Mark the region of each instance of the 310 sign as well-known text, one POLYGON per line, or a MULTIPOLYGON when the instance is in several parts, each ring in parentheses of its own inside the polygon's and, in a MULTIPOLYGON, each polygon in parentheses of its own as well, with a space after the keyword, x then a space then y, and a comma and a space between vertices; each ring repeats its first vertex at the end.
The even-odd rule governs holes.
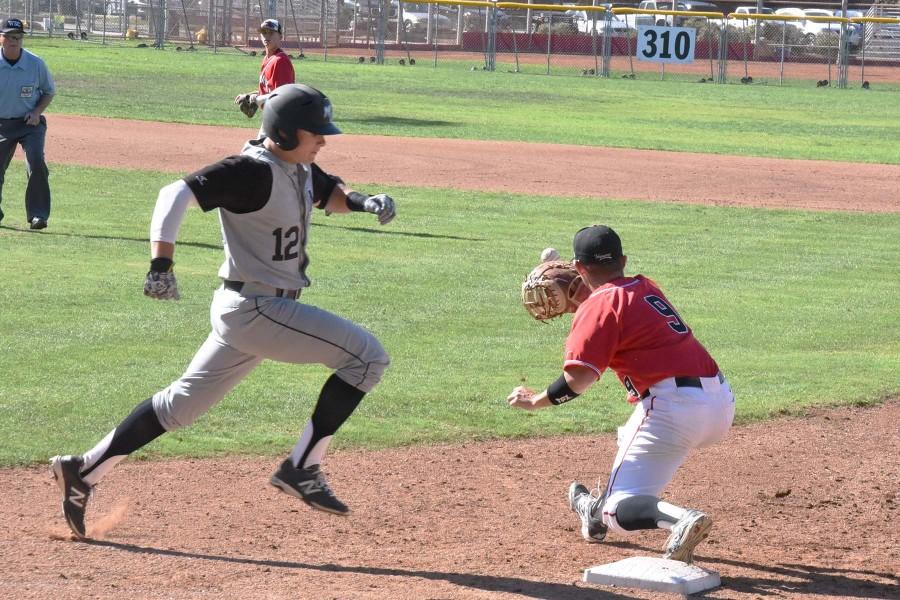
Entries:
POLYGON ((638 59, 652 62, 671 63, 692 63, 694 58, 696 35, 696 29, 687 27, 643 26, 638 29, 638 40, 636 54, 638 59))

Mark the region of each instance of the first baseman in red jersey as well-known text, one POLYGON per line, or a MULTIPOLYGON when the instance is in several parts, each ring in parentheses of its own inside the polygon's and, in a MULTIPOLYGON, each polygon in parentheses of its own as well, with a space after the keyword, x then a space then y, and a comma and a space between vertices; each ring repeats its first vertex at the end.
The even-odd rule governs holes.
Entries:
POLYGON ((259 31, 265 49, 265 53, 260 69, 258 92, 251 92, 247 94, 239 94, 235 99, 235 104, 240 104, 244 96, 249 96, 252 102, 256 102, 261 107, 264 102, 264 96, 282 85, 295 83, 295 74, 290 58, 282 49, 283 31, 281 23, 275 19, 266 19, 260 24, 259 31))
POLYGON ((589 542, 601 542, 609 529, 625 534, 645 529, 665 528, 671 531, 663 557, 691 563, 695 546, 708 535, 713 520, 701 511, 682 508, 660 500, 659 496, 692 449, 720 441, 727 433, 734 418, 734 397, 718 366, 654 281, 640 275, 626 277, 623 272, 628 258, 623 254, 619 236, 609 227, 596 225, 581 229, 574 238, 574 266, 592 293, 578 308, 566 344, 563 374, 539 395, 524 387, 516 387, 507 399, 510 405, 528 410, 564 403, 587 391, 607 368, 612 369, 628 391, 628 401, 636 406, 631 418, 618 432, 618 451, 607 486, 594 494, 576 480, 569 487, 569 505, 580 516, 582 536, 589 542))

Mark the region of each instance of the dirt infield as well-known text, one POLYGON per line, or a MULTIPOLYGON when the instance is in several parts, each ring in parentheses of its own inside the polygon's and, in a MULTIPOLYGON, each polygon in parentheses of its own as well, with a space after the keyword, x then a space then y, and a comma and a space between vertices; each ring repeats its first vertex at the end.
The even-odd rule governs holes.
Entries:
MULTIPOLYGON (((352 182, 376 182, 389 185, 407 185, 548 195, 691 202, 710 204, 875 212, 900 212, 900 165, 863 164, 807 160, 791 160, 558 145, 461 140, 342 135, 327 139, 329 147, 323 157, 323 166, 352 182), (535 157, 535 162, 523 161, 522 156, 535 157)), ((48 128, 47 156, 50 162, 98 166, 127 167, 185 173, 238 151, 252 131, 246 128, 208 127, 53 115, 48 128)))
MULTIPOLYGON (((58 494, 45 468, 0 470, 7 510, 0 516, 0 598, 57 599, 348 599, 584 599, 655 598, 659 595, 601 588, 580 583, 583 568, 631 556, 658 553, 666 537, 661 530, 590 546, 582 542, 564 496, 570 479, 604 480, 616 448, 613 434, 371 451, 347 451, 330 454, 326 467, 336 491, 355 511, 348 519, 315 512, 266 484, 281 457, 125 462, 103 481, 88 512, 90 543, 71 541, 58 511, 58 494)), ((695 453, 678 474, 666 499, 709 511, 716 523, 709 540, 698 548, 697 563, 720 572, 724 585, 705 597, 746 600, 758 598, 900 598, 900 435, 900 398, 873 407, 815 410, 803 416, 738 427, 722 445, 695 453)), ((642 181, 639 170, 661 159, 677 160, 685 155, 552 146, 560 165, 546 165, 538 173, 495 166, 497 150, 523 152, 523 148, 490 143, 341 136, 333 141, 327 167, 355 181, 545 193, 824 209, 899 212, 897 167, 691 155, 693 175, 682 179, 674 167, 663 181, 642 181), (748 163, 768 170, 753 189, 720 181, 730 172, 746 176, 748 163), (825 189, 850 189, 842 175, 863 169, 869 174, 854 181, 852 202, 826 197, 825 189), (597 161, 611 161, 635 180, 594 174, 597 161), (569 176, 547 181, 547 172, 569 164, 569 176), (697 173, 716 170, 702 190, 696 190, 697 173)), ((52 162, 188 171, 236 150, 249 131, 128 122, 129 136, 116 135, 120 124, 54 115, 47 151, 52 162)))
MULTIPOLYGON (((662 530, 593 546, 582 542, 565 498, 570 477, 591 481, 606 471, 615 451, 611 435, 331 454, 327 465, 337 492, 355 511, 348 519, 319 513, 266 485, 280 458, 125 462, 104 481, 89 514, 95 528, 109 529, 102 542, 72 542, 58 513, 57 493, 44 468, 0 472, 8 508, 0 518, 0 548, 4 564, 0 597, 66 600, 103 599, 401 599, 606 599, 658 597, 580 584, 583 568, 631 556, 656 554, 666 539, 662 530)), ((847 408, 736 428, 722 446, 696 452, 677 475, 667 499, 708 510, 716 522, 709 540, 698 548, 697 563, 720 572, 724 584, 707 597, 747 600, 758 598, 897 598, 900 590, 900 475, 898 471, 900 402, 894 401, 872 408, 847 408)))

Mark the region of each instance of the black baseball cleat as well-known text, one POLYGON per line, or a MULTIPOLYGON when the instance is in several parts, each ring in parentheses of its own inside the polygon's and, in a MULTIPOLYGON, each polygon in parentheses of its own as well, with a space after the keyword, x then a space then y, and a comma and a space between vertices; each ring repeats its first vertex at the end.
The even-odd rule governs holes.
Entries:
POLYGON ((33 230, 38 230, 43 229, 47 227, 47 220, 39 217, 35 217, 30 220, 29 227, 33 230))
POLYGON ((51 470, 53 476, 62 493, 62 509, 68 525, 76 537, 83 540, 87 539, 85 524, 85 510, 92 488, 80 476, 80 469, 83 463, 82 459, 76 456, 66 455, 53 457, 50 462, 51 470))
POLYGON ((296 468, 289 459, 284 461, 270 479, 271 485, 290 495, 297 497, 313 508, 338 515, 345 516, 350 513, 350 509, 336 497, 327 482, 321 470, 319 465, 312 465, 304 469, 296 468))
POLYGON ((570 485, 568 496, 569 505, 572 511, 578 514, 582 524, 581 535, 588 543, 599 543, 604 541, 608 529, 602 520, 602 507, 606 495, 594 498, 590 493, 587 487, 574 480, 570 485))

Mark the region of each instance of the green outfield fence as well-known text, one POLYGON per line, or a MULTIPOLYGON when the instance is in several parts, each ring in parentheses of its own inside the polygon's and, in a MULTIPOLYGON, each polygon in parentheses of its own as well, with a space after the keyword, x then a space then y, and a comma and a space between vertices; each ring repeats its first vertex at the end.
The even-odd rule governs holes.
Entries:
POLYGON ((428 67, 451 64, 474 70, 577 76, 641 78, 718 83, 797 85, 900 90, 900 3, 854 5, 853 10, 794 8, 782 0, 776 7, 743 7, 736 12, 694 11, 690 0, 643 2, 637 5, 601 4, 552 4, 463 0, 427 0, 416 3, 388 0, 7 0, 7 15, 25 18, 31 34, 64 37, 79 43, 121 44, 142 42, 163 49, 222 52, 249 51, 260 46, 256 29, 262 18, 276 17, 284 23, 286 49, 305 59, 428 67), (685 54, 676 61, 661 62, 665 45, 652 44, 660 56, 646 57, 650 37, 685 54))

